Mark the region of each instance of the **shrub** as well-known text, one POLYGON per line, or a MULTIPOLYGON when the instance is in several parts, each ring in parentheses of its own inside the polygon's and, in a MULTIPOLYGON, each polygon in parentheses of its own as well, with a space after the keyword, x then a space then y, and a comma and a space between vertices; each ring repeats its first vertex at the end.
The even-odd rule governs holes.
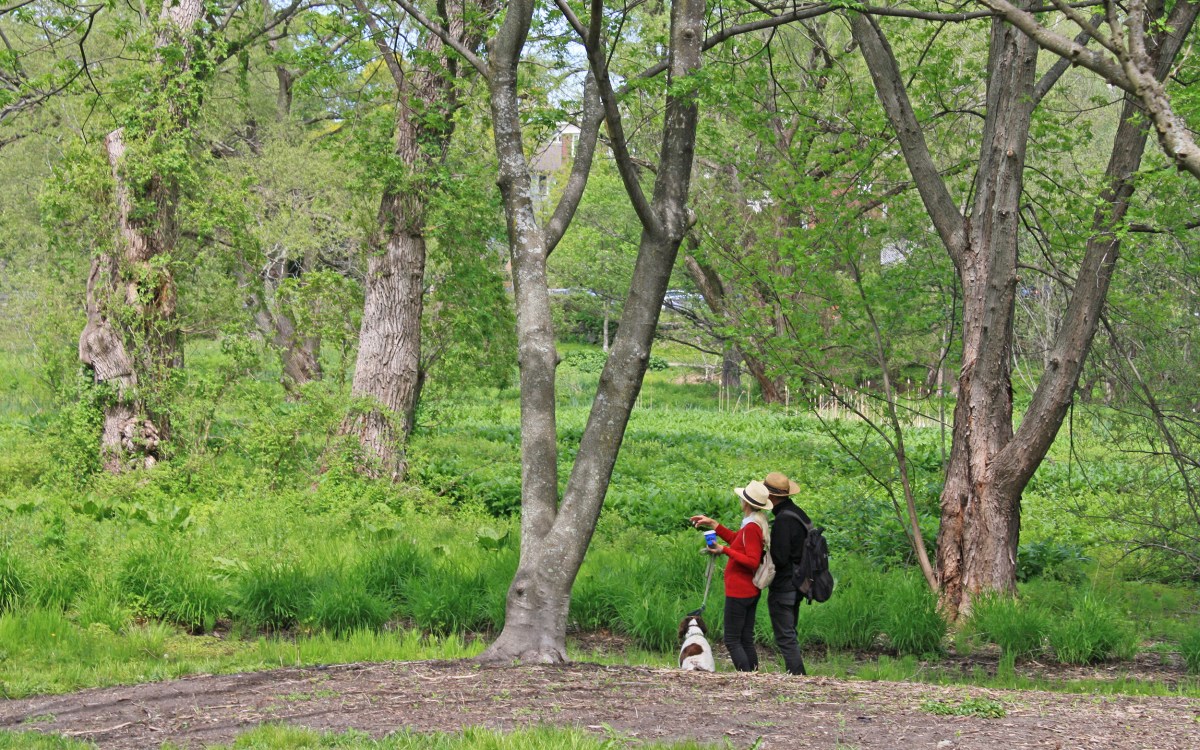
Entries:
MULTIPOLYGON (((563 365, 583 373, 600 373, 607 361, 608 355, 603 351, 592 349, 582 349, 568 352, 563 359, 563 365)), ((669 362, 663 357, 651 354, 647 363, 647 370, 659 372, 669 369, 669 362)))
POLYGON ((890 586, 883 603, 885 611, 882 623, 882 630, 898 653, 919 655, 940 652, 947 629, 947 624, 938 611, 936 593, 932 591, 922 576, 907 574, 892 574, 890 586))
POLYGON ((974 603, 970 622, 985 639, 998 645, 1004 655, 1021 658, 1033 655, 1041 651, 1049 625, 1049 615, 1045 610, 1012 597, 1000 594, 980 596, 974 603))
POLYGON ((602 371, 608 355, 601 351, 592 349, 570 351, 562 360, 563 365, 583 373, 598 373, 602 371))
POLYGON ((1018 552, 1017 569, 1017 577, 1019 581, 1028 581, 1035 577, 1041 577, 1077 583, 1083 576, 1084 568, 1090 561, 1079 546, 1045 541, 1038 541, 1020 545, 1018 552))
POLYGON ((1132 657, 1137 647, 1136 635, 1122 620, 1119 613, 1108 604, 1090 593, 1080 597, 1070 615, 1054 624, 1049 631, 1050 643, 1059 662, 1070 664, 1088 664, 1113 658, 1127 659, 1132 657))

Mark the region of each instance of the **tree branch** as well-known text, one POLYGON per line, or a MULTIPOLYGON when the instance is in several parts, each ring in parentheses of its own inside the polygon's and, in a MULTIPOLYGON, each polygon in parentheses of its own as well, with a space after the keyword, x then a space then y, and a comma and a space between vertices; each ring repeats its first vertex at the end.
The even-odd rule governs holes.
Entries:
POLYGON ((929 152, 922 129, 916 118, 901 78, 897 62, 891 48, 875 20, 867 15, 854 12, 851 16, 852 35, 859 46, 875 84, 882 105, 897 134, 906 162, 937 231, 956 265, 960 265, 965 245, 965 221, 949 192, 929 152))
POLYGON ((354 0, 355 7, 364 18, 372 39, 384 60, 392 76, 397 88, 397 95, 402 96, 405 89, 405 75, 397 59, 396 52, 389 46, 372 13, 367 7, 364 0, 354 0))
MULTIPOLYGON (((1129 49, 1109 41, 1110 49, 1116 49, 1116 60, 1047 29, 1030 13, 1022 10, 1005 0, 979 0, 985 5, 1002 14, 1007 21, 1031 38, 1040 46, 1098 74, 1108 82, 1139 98, 1145 112, 1155 127, 1162 150, 1178 167, 1200 180, 1200 151, 1185 122, 1176 114, 1159 77, 1147 68, 1144 45, 1138 42, 1143 32, 1139 31, 1128 40, 1129 49)), ((1136 0, 1130 4, 1130 16, 1144 16, 1143 0, 1136 0)), ((1192 3, 1181 0, 1172 11, 1172 17, 1187 13, 1192 3)), ((1119 21, 1114 17, 1109 23, 1120 34, 1119 21)), ((1168 20, 1168 27, 1178 34, 1178 25, 1172 26, 1168 20)))
POLYGON ((585 80, 579 139, 576 145, 574 162, 562 195, 545 229, 545 237, 547 257, 554 250, 570 223, 578 206, 587 183, 597 144, 600 125, 604 119, 603 105, 599 98, 594 76, 590 72, 585 80))
POLYGON ((616 94, 613 89, 607 66, 607 59, 599 31, 603 21, 603 5, 601 0, 592 0, 590 25, 585 29, 565 0, 555 0, 556 5, 565 16, 583 44, 603 107, 604 117, 609 136, 609 143, 618 171, 635 212, 645 229, 653 234, 660 234, 663 229, 661 222, 641 187, 638 171, 631 157, 616 94))
MULTIPOLYGON (((1061 56, 1039 80, 1034 87, 1033 99, 1035 107, 1040 103, 1070 66, 1070 60, 1061 56)), ((1103 14, 1095 14, 1088 25, 1075 37, 1074 42, 1086 47, 1087 42, 1092 36, 1092 31, 1098 27, 1103 18, 1103 14)))
POLYGON ((452 34, 443 26, 430 19, 408 0, 394 0, 397 4, 415 20, 440 38, 447 45, 466 60, 485 78, 490 78, 489 65, 452 34))

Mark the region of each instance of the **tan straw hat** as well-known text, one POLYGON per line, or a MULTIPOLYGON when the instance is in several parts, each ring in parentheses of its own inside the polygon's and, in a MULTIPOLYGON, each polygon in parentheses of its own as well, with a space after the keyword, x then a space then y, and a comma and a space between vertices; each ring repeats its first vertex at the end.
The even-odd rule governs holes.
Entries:
POLYGON ((761 482, 753 480, 744 487, 735 488, 735 492, 741 500, 757 510, 763 510, 772 507, 767 487, 761 482))
POLYGON ((790 496, 798 493, 800 490, 799 486, 785 475, 778 472, 774 472, 767 474, 763 482, 771 495, 780 496, 790 496))

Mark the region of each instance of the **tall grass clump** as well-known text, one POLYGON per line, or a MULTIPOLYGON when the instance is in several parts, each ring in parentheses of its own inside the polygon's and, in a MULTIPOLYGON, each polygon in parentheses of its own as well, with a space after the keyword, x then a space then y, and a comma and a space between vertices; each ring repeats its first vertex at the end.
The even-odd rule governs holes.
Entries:
POLYGON ((27 580, 28 573, 10 549, 4 547, 0 552, 0 614, 16 608, 21 604, 26 595, 28 587, 27 580))
POLYGON ((503 625, 507 590, 516 569, 518 552, 514 546, 504 545, 495 549, 461 544, 452 552, 446 549, 436 550, 428 572, 421 580, 416 580, 406 593, 402 613, 410 618, 418 627, 440 635, 458 632, 497 629, 503 625))
POLYGON ((1070 615, 1054 623, 1050 629, 1049 636, 1050 644, 1059 662, 1067 664, 1088 664, 1111 659, 1131 659, 1137 648, 1137 638, 1131 627, 1124 622, 1119 612, 1111 605, 1089 592, 1079 597, 1070 615))
POLYGON ((282 630, 296 625, 309 609, 309 603, 312 596, 313 583, 310 575, 293 562, 263 561, 249 567, 236 578, 233 614, 237 620, 254 628, 264 628, 270 631, 282 630))
POLYGON ((837 563, 833 571, 836 582, 835 594, 828 601, 814 608, 813 621, 813 637, 833 649, 865 650, 871 648, 882 631, 883 621, 883 609, 880 605, 885 593, 885 580, 881 572, 862 559, 847 558, 837 563))
MULTIPOLYGON (((658 537, 642 530, 631 530, 614 538, 611 554, 604 557, 605 568, 600 574, 606 582, 607 598, 594 603, 596 607, 611 605, 615 611, 618 628, 636 639, 640 645, 653 650, 670 651, 677 647, 679 622, 686 613, 698 607, 702 599, 705 573, 708 559, 701 551, 700 535, 668 538, 658 537), (639 550, 637 555, 630 555, 628 550, 639 550)), ((711 639, 722 629, 721 574, 715 571, 709 597, 711 605, 704 612, 711 639)), ((714 561, 717 567, 723 566, 723 557, 714 561)), ((759 606, 765 610, 765 599, 759 606)))
POLYGON ((930 589, 924 578, 906 571, 893 573, 890 577, 890 585, 883 603, 885 611, 881 625, 883 633, 898 653, 918 655, 936 653, 942 651, 942 643, 947 631, 947 623, 938 610, 936 593, 930 589))
MULTIPOLYGON (((644 647, 659 651, 669 651, 677 647, 679 622, 684 614, 694 608, 672 591, 658 587, 647 587, 633 592, 618 603, 618 613, 625 631, 644 647)), ((718 617, 706 618, 710 627, 710 637, 715 631, 714 622, 718 617)))
POLYGON ((1200 628, 1193 623, 1192 627, 1188 631, 1180 640, 1180 651, 1186 665, 1187 669, 1190 674, 1200 674, 1200 628))
POLYGON ((1000 594, 990 594, 978 598, 974 603, 970 623, 984 639, 999 646, 1005 656, 1010 656, 1014 659, 1036 655, 1044 649, 1043 643, 1050 626, 1050 616, 1046 610, 1013 597, 1000 594))
POLYGON ((359 574, 364 582, 367 592, 389 602, 398 609, 404 609, 410 592, 416 586, 428 575, 428 567, 417 544, 410 541, 392 540, 369 549, 359 563, 359 574))
POLYGON ((80 596, 73 605, 75 623, 84 629, 98 624, 113 633, 119 632, 128 624, 131 614, 117 586, 109 581, 99 581, 80 596))
POLYGON ((211 631, 217 619, 228 611, 228 594, 217 580, 200 566, 186 545, 174 544, 160 538, 133 550, 122 562, 117 578, 118 584, 127 604, 135 613, 177 624, 194 633, 211 631))
POLYGON ((571 593, 569 621, 573 627, 585 631, 595 631, 605 629, 618 629, 620 621, 617 612, 618 603, 626 596, 629 586, 629 575, 620 564, 624 559, 620 551, 612 548, 594 548, 588 552, 571 593))
POLYGON ((45 559, 40 566, 41 575, 28 593, 28 598, 36 605, 66 610, 87 592, 91 585, 91 580, 81 565, 74 562, 51 559, 45 559))
POLYGON ((387 601, 368 592, 361 580, 341 570, 330 570, 315 579, 305 623, 313 627, 339 636, 349 634, 357 630, 376 630, 383 626, 391 617, 393 610, 387 601))

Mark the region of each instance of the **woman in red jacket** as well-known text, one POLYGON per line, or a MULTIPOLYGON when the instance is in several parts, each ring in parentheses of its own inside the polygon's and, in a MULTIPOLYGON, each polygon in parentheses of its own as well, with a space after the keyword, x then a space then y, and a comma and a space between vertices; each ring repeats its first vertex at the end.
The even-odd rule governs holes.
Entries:
POLYGON ((736 532, 703 515, 691 516, 693 526, 712 528, 727 545, 710 547, 708 551, 713 554, 725 554, 728 558, 724 575, 725 597, 724 626, 724 642, 737 671, 752 671, 758 668, 758 659, 754 644, 755 615, 760 592, 752 580, 763 558, 764 542, 768 532, 767 519, 763 511, 771 507, 768 490, 762 482, 752 480, 746 487, 733 490, 740 500, 744 517, 740 529, 736 532))

